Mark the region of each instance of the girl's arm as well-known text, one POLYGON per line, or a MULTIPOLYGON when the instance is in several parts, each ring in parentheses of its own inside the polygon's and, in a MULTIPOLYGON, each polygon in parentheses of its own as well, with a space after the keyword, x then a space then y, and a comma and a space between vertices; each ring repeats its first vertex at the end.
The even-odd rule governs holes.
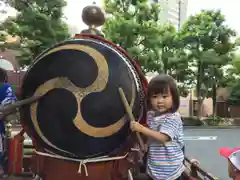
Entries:
POLYGON ((159 141, 162 143, 166 143, 166 142, 170 141, 170 137, 167 135, 163 133, 149 129, 150 128, 145 127, 137 122, 131 122, 131 127, 134 126, 135 130, 136 131, 141 133, 144 134, 144 135, 159 141))
POLYGON ((161 142, 161 143, 165 143, 173 140, 174 138, 178 133, 178 126, 179 128, 182 122, 180 118, 176 115, 172 114, 174 115, 166 115, 165 119, 166 117, 165 123, 164 123, 159 127, 158 131, 155 131, 145 127, 140 124, 136 122, 132 122, 131 125, 132 130, 138 131, 139 132, 145 135, 161 142))

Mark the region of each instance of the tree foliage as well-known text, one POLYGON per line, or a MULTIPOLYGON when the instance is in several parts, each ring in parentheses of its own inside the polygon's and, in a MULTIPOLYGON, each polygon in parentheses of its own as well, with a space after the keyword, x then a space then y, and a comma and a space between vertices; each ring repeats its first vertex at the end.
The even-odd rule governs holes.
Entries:
POLYGON ((4 31, 0 31, 0 47, 1 51, 4 51, 4 49, 6 46, 5 39, 6 41, 7 33, 4 31))
POLYGON ((197 86, 197 94, 200 105, 201 105, 201 101, 205 98, 209 90, 212 91, 213 100, 216 102, 216 89, 222 78, 223 74, 222 67, 229 63, 232 58, 231 53, 235 48, 235 43, 231 43, 231 38, 236 35, 235 31, 228 27, 225 23, 225 19, 220 11, 206 10, 202 10, 201 13, 189 17, 181 29, 180 33, 181 39, 184 43, 185 47, 189 52, 189 59, 192 63, 192 66, 196 68, 197 86), (206 87, 203 89, 200 87, 206 87))
POLYGON ((5 0, 6 4, 17 10, 17 16, 8 18, 5 22, 1 24, 0 28, 5 31, 11 35, 15 36, 19 36, 21 38, 20 43, 18 49, 20 51, 20 55, 18 59, 22 66, 29 65, 35 57, 41 53, 42 51, 56 43, 65 39, 69 37, 68 28, 66 24, 62 21, 63 14, 62 10, 66 3, 64 0, 53 0, 49 1, 41 0, 31 0, 27 1, 23 0, 5 0))
POLYGON ((127 0, 104 0, 105 10, 109 17, 103 27, 103 31, 106 36, 106 38, 117 44, 123 48, 142 66, 145 71, 158 71, 158 72, 162 70, 162 64, 160 60, 160 50, 159 48, 161 39, 160 34, 161 27, 158 22, 158 20, 160 9, 159 5, 156 3, 149 4, 149 0, 137 0, 133 1, 127 0))
MULTIPOLYGON (((151 3, 147 0, 137 0, 133 1, 127 0, 104 0, 105 10, 108 15, 107 20, 103 27, 103 30, 106 38, 124 48, 141 66, 145 72, 151 72, 155 71, 159 73, 165 73, 171 75, 179 81, 183 83, 186 79, 190 79, 191 70, 188 70, 188 57, 183 48, 183 44, 179 39, 178 33, 173 25, 169 24, 160 24, 159 19, 161 8, 158 3, 151 3)), ((186 91, 188 88, 185 83, 181 88, 182 94, 186 95, 186 91)))
POLYGON ((235 103, 235 101, 238 101, 239 104, 240 100, 240 55, 239 53, 235 53, 231 62, 229 65, 231 67, 228 67, 224 80, 225 80, 223 85, 224 85, 230 89, 231 90, 230 101, 233 103, 235 103))
POLYGON ((213 109, 215 115, 216 95, 216 88, 223 87, 229 86, 233 89, 239 89, 240 85, 240 59, 233 55, 240 43, 240 37, 233 41, 236 36, 235 31, 226 25, 225 18, 221 11, 209 10, 203 10, 199 13, 189 17, 181 28, 179 32, 170 24, 159 24, 158 20, 159 16, 160 8, 158 4, 149 4, 147 0, 137 0, 133 1, 127 0, 105 0, 105 10, 110 15, 106 23, 103 28, 105 34, 107 38, 127 50, 133 58, 138 61, 145 71, 152 71, 163 72, 172 75, 180 84, 180 90, 182 95, 187 95, 190 89, 196 85, 196 90, 199 103, 199 113, 201 114, 200 110, 203 99, 207 96, 213 97, 213 109), (232 67, 227 73, 225 69, 230 63, 232 67))

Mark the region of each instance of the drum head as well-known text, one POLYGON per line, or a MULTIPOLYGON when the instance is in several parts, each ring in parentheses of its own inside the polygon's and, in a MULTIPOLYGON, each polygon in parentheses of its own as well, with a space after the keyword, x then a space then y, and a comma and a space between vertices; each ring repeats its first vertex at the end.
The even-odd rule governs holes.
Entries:
POLYGON ((137 120, 141 119, 144 109, 144 95, 139 77, 130 61, 114 47, 104 42, 88 38, 69 40, 59 44, 49 49, 40 55, 35 62, 29 69, 24 78, 21 93, 21 100, 36 95, 45 95, 38 102, 31 105, 24 106, 21 110, 21 117, 24 125, 30 130, 29 134, 44 148, 59 155, 81 159, 106 155, 118 148, 126 139, 130 133, 128 117, 125 110, 118 91, 119 86, 122 88, 131 107, 134 115, 137 120))

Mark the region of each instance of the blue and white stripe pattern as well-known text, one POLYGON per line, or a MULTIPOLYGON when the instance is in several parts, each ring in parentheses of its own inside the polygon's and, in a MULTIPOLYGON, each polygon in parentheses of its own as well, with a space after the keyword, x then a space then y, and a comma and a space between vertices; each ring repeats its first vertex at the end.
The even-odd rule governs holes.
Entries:
POLYGON ((149 139, 148 150, 147 171, 150 177, 155 180, 174 180, 181 176, 184 170, 183 159, 184 161, 184 155, 182 149, 184 145, 183 136, 183 127, 181 117, 179 113, 169 113, 159 116, 154 117, 151 111, 148 114, 148 118, 147 122, 150 129, 166 134, 171 138, 171 141, 164 144, 162 144, 158 141, 153 139, 149 139))
MULTIPOLYGON (((3 84, 1 84, 0 91, 0 105, 3 106, 8 105, 6 104, 11 104, 16 101, 16 97, 15 97, 13 89, 9 84, 5 83, 3 84)), ((0 130, 0 152, 3 152, 3 137, 2 137, 5 132, 5 129, 4 124, 1 119, 0 122, 1 120, 0 127, 1 125, 0 130)))
POLYGON ((10 86, 6 88, 5 93, 5 98, 1 101, 1 105, 4 105, 2 106, 9 104, 11 104, 16 101, 16 96, 15 98, 14 92, 11 86, 10 86))

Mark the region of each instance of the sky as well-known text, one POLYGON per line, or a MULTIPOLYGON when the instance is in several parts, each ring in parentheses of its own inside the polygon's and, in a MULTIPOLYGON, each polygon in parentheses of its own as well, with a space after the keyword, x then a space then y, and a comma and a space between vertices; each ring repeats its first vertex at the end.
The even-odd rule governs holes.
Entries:
MULTIPOLYGON (((236 30, 240 36, 240 21, 238 21, 240 17, 240 1, 238 0, 188 0, 188 7, 187 14, 188 16, 194 14, 198 13, 203 9, 220 9, 225 16, 227 25, 236 30)), ((82 22, 81 17, 81 13, 83 8, 88 5, 95 1, 97 5, 102 6, 104 0, 66 0, 68 4, 66 8, 64 10, 65 15, 67 19, 67 22, 70 26, 72 34, 73 33, 79 33, 82 29, 86 28, 85 24, 82 22)), ((14 14, 13 10, 9 10, 9 15, 10 15, 14 14)), ((0 21, 3 18, 5 17, 0 17, 0 21)))

